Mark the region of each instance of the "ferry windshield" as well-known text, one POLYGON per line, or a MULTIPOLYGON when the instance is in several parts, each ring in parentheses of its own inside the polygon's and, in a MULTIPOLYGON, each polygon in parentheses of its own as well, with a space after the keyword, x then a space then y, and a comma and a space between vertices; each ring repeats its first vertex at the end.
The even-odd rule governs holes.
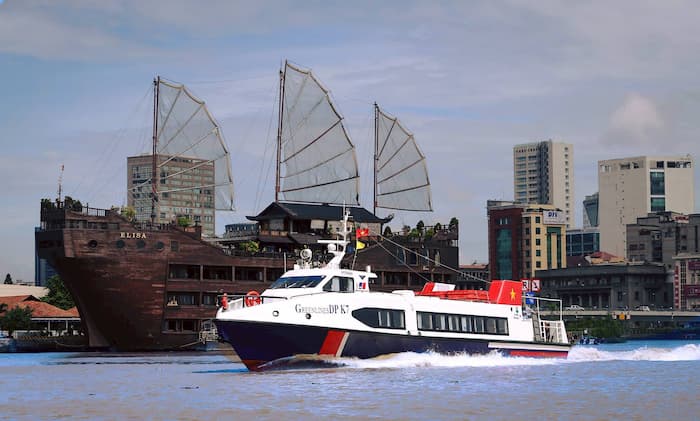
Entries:
POLYGON ((309 288, 314 287, 319 284, 324 277, 322 276, 295 276, 293 277, 284 277, 280 278, 271 285, 269 289, 296 288, 309 288))

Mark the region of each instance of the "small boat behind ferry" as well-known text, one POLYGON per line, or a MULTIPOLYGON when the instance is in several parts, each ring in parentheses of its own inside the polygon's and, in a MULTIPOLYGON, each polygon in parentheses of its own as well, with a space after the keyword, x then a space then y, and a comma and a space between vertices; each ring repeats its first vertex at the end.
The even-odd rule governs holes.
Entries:
POLYGON ((223 297, 214 322, 222 339, 230 344, 249 370, 258 371, 280 366, 279 362, 301 354, 322 357, 354 357, 364 359, 400 352, 423 352, 484 354, 496 351, 509 356, 566 358, 570 347, 561 314, 561 301, 530 297, 523 303, 521 282, 506 280, 493 280, 488 290, 454 290, 454 285, 428 282, 421 291, 370 292, 370 284, 378 277, 368 268, 364 271, 344 269, 340 264, 345 252, 350 232, 346 211, 338 240, 319 240, 326 245, 331 258, 323 268, 311 263, 311 253, 303 250, 299 262, 261 294, 253 291, 244 296, 223 297), (553 321, 540 318, 540 303, 543 299, 559 306, 558 316, 553 321))

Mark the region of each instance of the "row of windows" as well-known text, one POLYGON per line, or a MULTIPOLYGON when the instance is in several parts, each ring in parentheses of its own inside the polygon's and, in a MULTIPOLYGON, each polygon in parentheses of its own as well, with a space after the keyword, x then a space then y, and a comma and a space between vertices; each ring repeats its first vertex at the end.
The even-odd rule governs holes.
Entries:
POLYGON ((403 310, 399 310, 375 308, 362 308, 353 311, 351 316, 368 326, 375 328, 400 329, 405 329, 405 316, 403 310))
POLYGON ((501 335, 508 335, 508 323, 506 318, 487 317, 479 316, 422 312, 417 312, 417 321, 419 330, 456 332, 465 333, 483 333, 501 335))

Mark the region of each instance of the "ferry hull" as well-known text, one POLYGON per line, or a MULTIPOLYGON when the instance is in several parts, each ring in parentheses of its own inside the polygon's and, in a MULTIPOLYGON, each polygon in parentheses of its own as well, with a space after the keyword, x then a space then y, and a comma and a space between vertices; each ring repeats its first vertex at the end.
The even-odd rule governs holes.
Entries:
POLYGON ((311 355, 343 357, 354 357, 364 359, 395 353, 408 352, 422 353, 430 351, 445 354, 465 353, 470 354, 486 354, 495 350, 509 356, 566 358, 570 347, 566 345, 545 344, 458 338, 446 338, 360 331, 347 331, 325 327, 246 321, 222 320, 218 318, 215 322, 222 338, 231 345, 247 368, 252 371, 263 371, 269 363, 297 355, 311 355))

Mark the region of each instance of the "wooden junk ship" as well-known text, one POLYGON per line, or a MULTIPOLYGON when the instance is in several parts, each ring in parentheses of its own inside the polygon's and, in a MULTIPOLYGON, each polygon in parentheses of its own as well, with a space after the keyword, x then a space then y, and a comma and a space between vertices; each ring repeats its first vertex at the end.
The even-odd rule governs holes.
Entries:
MULTIPOLYGON (((458 280, 458 237, 457 225, 436 226, 432 229, 382 236, 384 226, 392 217, 382 218, 359 206, 359 180, 355 150, 327 93, 311 72, 285 62, 280 81, 276 198, 241 231, 230 229, 221 239, 203 235, 201 223, 181 227, 166 200, 187 191, 195 193, 205 209, 232 210, 233 193, 229 154, 219 128, 203 104, 183 86, 157 78, 154 82, 154 129, 149 174, 129 178, 130 203, 134 205, 135 215, 124 214, 122 209, 95 209, 72 201, 41 201, 41 227, 36 233, 37 253, 58 272, 75 301, 91 347, 115 350, 170 350, 198 348, 206 345, 221 294, 244 294, 252 290, 262 291, 295 263, 298 251, 308 247, 319 262, 327 257, 316 241, 335 237, 345 206, 349 209, 354 228, 361 229, 357 252, 346 257, 346 267, 370 267, 379 276, 373 290, 421 289, 426 282, 454 282, 458 280), (174 180, 198 179, 204 183, 185 185, 174 180), (241 245, 255 243, 254 249, 241 245)), ((412 135, 399 122, 375 106, 374 208, 427 211, 432 210, 426 162, 412 135)))

